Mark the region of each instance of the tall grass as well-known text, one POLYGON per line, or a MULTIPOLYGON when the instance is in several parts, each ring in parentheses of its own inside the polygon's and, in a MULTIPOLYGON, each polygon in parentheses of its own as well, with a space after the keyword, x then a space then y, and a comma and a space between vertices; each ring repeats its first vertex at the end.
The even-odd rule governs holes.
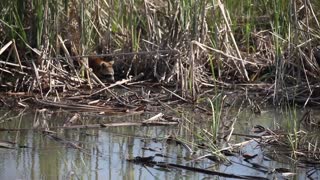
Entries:
MULTIPOLYGON (((176 81, 181 89, 182 97, 190 96, 196 100, 199 87, 203 82, 211 84, 218 80, 224 82, 252 82, 269 73, 268 78, 274 85, 274 102, 281 102, 281 97, 288 97, 282 90, 289 86, 296 85, 307 82, 309 90, 312 83, 319 79, 317 75, 320 71, 316 61, 312 55, 313 49, 318 43, 320 35, 318 20, 320 12, 314 11, 320 6, 318 2, 284 0, 280 1, 271 0, 260 2, 249 0, 244 1, 232 0, 225 1, 217 0, 187 0, 175 1, 171 0, 153 1, 138 0, 134 1, 103 0, 97 1, 53 0, 0 1, 1 12, 0 17, 0 43, 4 44, 12 39, 17 40, 18 48, 24 57, 32 51, 27 45, 45 52, 50 56, 55 56, 59 50, 57 36, 61 35, 64 40, 69 39, 75 46, 78 54, 91 54, 102 40, 107 42, 106 48, 113 52, 129 52, 148 51, 166 49, 174 49, 180 52, 179 56, 163 54, 144 56, 117 56, 120 68, 119 74, 126 76, 130 74, 137 74, 142 71, 147 73, 145 78, 154 78, 160 81, 168 83, 176 81), (217 72, 216 79, 212 78, 213 71, 217 72), (266 69, 271 71, 264 71, 260 69, 266 69)), ((287 93, 292 93, 287 89, 287 93)))
MULTIPOLYGON (((211 99, 208 99, 208 103, 211 108, 212 116, 199 116, 199 114, 194 114, 193 112, 185 111, 180 112, 176 109, 171 109, 179 116, 183 119, 183 123, 181 125, 181 131, 187 134, 183 139, 179 139, 187 145, 192 145, 188 148, 190 152, 198 154, 199 152, 199 144, 203 144, 206 148, 207 152, 211 155, 215 157, 218 162, 222 162, 227 160, 221 151, 223 146, 226 142, 224 136, 227 136, 226 132, 221 132, 226 130, 226 126, 219 124, 226 120, 225 118, 227 110, 223 108, 224 100, 225 97, 221 94, 217 94, 216 96, 211 99)), ((204 152, 200 151, 201 155, 204 152)), ((228 134, 231 135, 232 133, 228 134)))
POLYGON ((219 131, 222 112, 222 99, 221 95, 219 96, 217 96, 215 100, 211 101, 209 98, 209 100, 211 107, 212 113, 211 128, 212 132, 211 133, 213 137, 212 138, 213 141, 217 141, 217 139, 219 131))
POLYGON ((294 158, 297 158, 297 154, 299 146, 299 142, 301 137, 299 135, 299 129, 300 131, 299 122, 297 116, 297 112, 296 107, 290 107, 290 105, 288 105, 284 113, 285 118, 286 122, 287 129, 287 141, 290 149, 294 158))

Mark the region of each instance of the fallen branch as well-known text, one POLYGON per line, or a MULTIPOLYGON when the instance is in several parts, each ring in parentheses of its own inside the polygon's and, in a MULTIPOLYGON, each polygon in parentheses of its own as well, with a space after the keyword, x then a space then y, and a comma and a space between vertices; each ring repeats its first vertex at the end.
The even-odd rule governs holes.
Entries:
POLYGON ((200 168, 182 165, 171 163, 161 162, 157 161, 153 161, 154 156, 142 157, 138 156, 132 159, 128 159, 129 162, 133 162, 133 163, 149 165, 153 166, 157 166, 159 167, 168 169, 169 168, 175 168, 187 170, 194 172, 202 173, 210 175, 214 175, 223 177, 227 178, 246 179, 253 179, 268 180, 268 179, 264 177, 256 176, 238 175, 225 173, 217 171, 204 169, 200 168))
POLYGON ((137 107, 129 109, 125 108, 117 108, 109 106, 97 106, 82 104, 68 103, 70 104, 65 103, 49 101, 47 100, 43 100, 32 98, 31 101, 47 107, 59 108, 73 110, 89 112, 103 112, 106 114, 118 114, 116 115, 125 114, 138 114, 144 112, 142 108, 141 107, 137 107))
MULTIPOLYGON (((137 122, 125 122, 123 123, 118 123, 100 124, 82 125, 64 126, 60 126, 50 127, 50 129, 83 129, 98 128, 117 127, 136 126, 163 126, 176 125, 179 123, 177 122, 158 122, 152 123, 154 122, 149 123, 137 122)), ((43 131, 47 129, 45 128, 0 128, 0 131, 27 131, 31 130, 36 131, 43 131)))

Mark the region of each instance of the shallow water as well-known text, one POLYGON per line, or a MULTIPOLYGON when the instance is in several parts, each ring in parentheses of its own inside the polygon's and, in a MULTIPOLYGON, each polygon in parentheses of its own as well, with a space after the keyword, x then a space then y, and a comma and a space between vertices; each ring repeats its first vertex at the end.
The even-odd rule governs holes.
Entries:
MULTIPOLYGON (((168 157, 162 157, 156 156, 154 161, 161 161, 202 168, 208 168, 212 170, 238 175, 247 175, 265 177, 267 178, 280 177, 279 174, 262 172, 254 168, 250 168, 251 164, 245 162, 242 157, 238 156, 230 157, 232 164, 221 164, 208 160, 203 160, 198 162, 188 161, 184 158, 191 156, 183 146, 168 143, 163 139, 169 135, 174 135, 190 139, 189 134, 180 124, 176 126, 156 126, 150 127, 144 126, 118 127, 82 130, 74 129, 62 129, 56 130, 58 136, 76 144, 83 148, 82 150, 76 149, 53 139, 38 131, 29 130, 19 131, 0 131, 0 141, 10 141, 28 147, 11 149, 0 148, 0 179, 118 179, 208 179, 215 178, 215 176, 185 170, 175 169, 162 169, 158 167, 150 167, 126 161, 138 156, 152 156, 156 154, 161 154, 168 157)), ((22 112, 6 110, 0 110, 0 128, 31 128, 37 126, 47 126, 51 127, 61 125, 68 119, 74 115, 70 112, 52 111, 48 110, 42 113, 29 110, 22 112)), ((254 154, 259 155, 251 161, 267 167, 270 171, 274 168, 288 168, 297 173, 293 178, 300 179, 305 179, 309 170, 313 168, 301 168, 291 162, 278 162, 266 159, 261 150, 256 143, 251 143, 241 149, 241 153, 254 154)), ((257 124, 272 128, 278 126, 279 118, 279 114, 272 109, 260 116, 256 116, 249 112, 243 112, 238 120, 235 132, 240 133, 249 134, 252 127, 257 124)), ((82 114, 81 122, 85 124, 89 124, 113 122, 138 122, 151 116, 146 113, 141 115, 115 117, 105 116, 97 116, 82 114)), ((240 142, 245 141, 243 137, 238 136, 233 139, 234 142, 240 142)), ((318 171, 310 176, 316 180, 319 176, 318 171)), ((204 118, 205 116, 195 116, 198 117, 204 118)), ((194 116, 187 116, 190 118, 194 116)))

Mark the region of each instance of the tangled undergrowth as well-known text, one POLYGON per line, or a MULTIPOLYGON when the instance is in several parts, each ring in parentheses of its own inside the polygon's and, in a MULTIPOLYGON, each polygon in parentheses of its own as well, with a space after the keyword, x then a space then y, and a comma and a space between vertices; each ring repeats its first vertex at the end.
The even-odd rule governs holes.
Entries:
POLYGON ((66 1, 55 0, 37 1, 30 0, 26 1, 11 1, 1 2, 0 23, 1 47, 0 52, 1 90, 19 92, 24 91, 55 95, 59 92, 81 87, 106 86, 90 70, 87 65, 87 57, 91 55, 112 56, 115 61, 114 69, 117 80, 127 79, 132 75, 140 80, 158 82, 167 85, 173 84, 181 97, 196 100, 205 87, 216 87, 220 89, 253 90, 273 96, 273 103, 279 104, 286 100, 307 103, 319 103, 318 94, 320 52, 318 48, 319 43, 319 14, 316 10, 319 6, 319 2, 293 1, 288 0, 279 2, 269 1, 263 3, 244 1, 173 1, 169 0, 153 1, 142 0, 138 1, 66 1))

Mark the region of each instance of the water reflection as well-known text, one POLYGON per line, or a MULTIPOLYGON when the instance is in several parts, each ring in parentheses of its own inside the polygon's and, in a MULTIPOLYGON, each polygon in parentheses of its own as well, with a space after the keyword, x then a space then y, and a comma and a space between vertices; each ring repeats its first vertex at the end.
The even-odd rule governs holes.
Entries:
MULTIPOLYGON (((57 136, 66 139, 82 148, 78 149, 69 146, 68 143, 62 143, 44 135, 41 131, 27 130, 28 128, 62 126, 65 121, 73 116, 73 112, 53 111, 44 110, 42 111, 33 111, 19 112, 4 110, 0 110, 0 128, 25 128, 26 130, 20 131, 0 131, 1 140, 15 142, 22 148, 10 149, 0 148, 0 179, 113 179, 200 179, 213 178, 213 176, 184 170, 172 169, 167 170, 157 167, 152 167, 144 166, 126 161, 126 159, 138 156, 152 156, 156 154, 162 154, 168 157, 162 157, 156 156, 154 161, 161 161, 210 169, 232 174, 258 176, 270 178, 275 174, 258 171, 254 168, 250 168, 251 164, 244 162, 241 157, 231 157, 232 165, 220 165, 208 160, 202 161, 199 163, 187 161, 183 158, 189 155, 184 147, 166 143, 164 138, 172 133, 190 140, 189 132, 180 126, 134 127, 112 127, 100 129, 60 129, 56 130, 57 136)), ((253 116, 249 113, 242 114, 236 127, 236 132, 249 133, 251 127, 257 124, 263 125, 270 128, 276 124, 275 118, 278 116, 276 112, 271 111, 260 116, 253 116)), ((259 154, 253 162, 269 168, 281 167, 295 169, 298 174, 296 178, 301 179, 306 178, 307 168, 295 167, 286 163, 280 163, 266 159, 262 151, 256 143, 252 143, 242 148, 242 153, 259 154)), ((84 124, 104 123, 113 122, 133 122, 148 119, 147 115, 139 115, 118 117, 100 116, 94 116, 90 114, 82 114, 79 123, 84 124)), ((237 137, 233 140, 239 142, 244 141, 244 137, 237 137)), ((311 176, 318 178, 317 172, 311 176)))
MULTIPOLYGON (((69 147, 65 144, 53 140, 39 131, 28 130, 12 132, 0 131, 1 140, 14 142, 29 148, 5 149, 0 148, 0 179, 65 179, 71 177, 78 179, 151 179, 159 177, 162 179, 171 179, 177 173, 156 170, 156 169, 133 164, 126 161, 127 158, 132 158, 136 156, 145 156, 154 155, 156 152, 143 150, 142 147, 151 147, 167 154, 173 154, 178 149, 170 148, 165 148, 165 142, 161 141, 155 141, 147 137, 163 137, 170 131, 174 129, 169 127, 112 127, 114 128, 81 130, 65 130, 61 129, 57 131, 57 135, 73 142, 75 142, 85 150, 85 152, 69 147)), ((40 111, 34 112, 30 111, 16 115, 18 112, 1 111, 2 119, 1 128, 24 128, 61 126, 65 120, 71 117, 73 113, 64 112, 40 111)), ((95 117, 90 115, 82 117, 82 121, 86 121, 90 123, 98 122, 102 123, 113 121, 136 121, 145 117, 139 116, 123 117, 123 119, 116 117, 95 117)))

